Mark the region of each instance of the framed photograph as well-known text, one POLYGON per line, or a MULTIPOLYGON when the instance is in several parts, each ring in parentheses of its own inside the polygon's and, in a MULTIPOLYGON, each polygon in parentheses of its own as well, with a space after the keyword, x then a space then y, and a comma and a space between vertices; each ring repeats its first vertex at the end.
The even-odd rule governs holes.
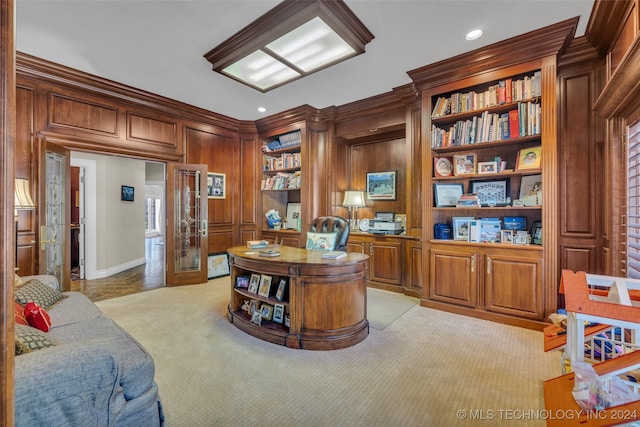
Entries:
POLYGON ((220 173, 209 172, 207 178, 207 192, 208 198, 213 199, 226 199, 226 174, 220 173))
POLYGON ((134 200, 134 187, 125 185, 121 185, 121 200, 124 201, 133 202, 134 200))
POLYGON ((452 220, 453 235, 453 239, 457 241, 469 241, 469 233, 470 221, 476 219, 473 217, 453 217, 452 220))
POLYGON ((285 308, 283 304, 275 304, 274 307, 273 312, 273 316, 272 320, 275 322, 279 323, 283 323, 284 319, 284 308, 285 308))
POLYGON ((453 175, 453 157, 434 157, 434 177, 447 177, 453 175))
POLYGON ((257 310, 253 312, 251 316, 251 323, 253 323, 259 326, 262 324, 262 318, 260 310, 257 310))
POLYGON ((532 243, 540 245, 542 244, 542 222, 540 221, 534 221, 532 224, 531 230, 530 235, 531 233, 531 239, 532 243))
POLYGON ((287 203, 286 220, 286 228, 291 229, 298 230, 300 226, 300 222, 301 204, 299 203, 287 203))
POLYGON ((521 178, 519 199, 523 202, 524 206, 541 206, 543 201, 542 192, 542 176, 539 174, 535 175, 524 176, 521 178))
POLYGON ((257 310, 259 312, 260 301, 252 299, 249 304, 249 308, 248 311, 249 315, 253 315, 257 310))
POLYGON ((461 183, 433 183, 434 191, 435 207, 455 207, 457 203, 459 198, 463 195, 464 191, 464 185, 461 183))
POLYGON ((236 279, 236 288, 248 288, 249 286, 250 277, 248 276, 237 276, 236 279))
POLYGON ((223 276, 230 275, 230 269, 229 265, 228 256, 225 252, 221 254, 212 254, 208 255, 208 279, 210 279, 223 276))
POLYGON ((537 169, 541 168, 541 145, 536 147, 532 147, 519 150, 518 155, 516 161, 516 171, 519 171, 533 169, 537 169))
POLYGON ((272 281, 272 277, 268 275, 262 274, 264 275, 261 275, 260 283, 258 293, 258 295, 265 297, 269 297, 270 290, 272 281))
POLYGON ((258 290, 260 284, 261 276, 258 274, 254 273, 252 274, 251 275, 248 290, 248 292, 256 294, 258 290))
POLYGON ((396 183, 397 171, 386 171, 384 172, 368 172, 366 177, 367 187, 367 197, 371 200, 396 200, 396 183))
POLYGON ((260 307, 260 314, 262 319, 267 320, 271 320, 273 315, 273 305, 263 303, 260 307))
POLYGON ((287 282, 285 278, 281 278, 276 292, 275 297, 278 301, 283 301, 283 300, 285 296, 287 282))
POLYGON ((518 244, 525 245, 529 243, 530 236, 527 231, 517 231, 514 237, 513 238, 513 242, 514 244, 518 244))
POLYGON ((501 230, 501 242, 503 243, 512 244, 513 242, 513 230, 501 230))
POLYGON ((458 155, 454 155, 453 158, 454 175, 472 175, 476 174, 476 154, 460 154, 458 155))
POLYGON ((508 177, 504 179, 485 181, 470 181, 470 189, 471 193, 477 194, 481 206, 505 206, 507 203, 507 197, 510 197, 510 181, 508 177))
POLYGON ((498 173, 498 163, 495 161, 490 161, 486 162, 479 162, 478 165, 478 174, 494 174, 498 173))

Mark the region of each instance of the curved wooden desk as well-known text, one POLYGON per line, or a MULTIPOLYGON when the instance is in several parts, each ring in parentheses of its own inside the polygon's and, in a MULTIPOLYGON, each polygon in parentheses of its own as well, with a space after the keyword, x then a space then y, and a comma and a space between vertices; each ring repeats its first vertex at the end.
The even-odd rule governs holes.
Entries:
POLYGON ((370 329, 366 316, 366 274, 368 255, 349 252, 346 257, 335 260, 321 258, 321 251, 308 251, 304 249, 283 246, 279 247, 280 257, 264 257, 259 255, 259 250, 239 246, 228 249, 231 266, 231 296, 228 311, 228 320, 245 332, 267 341, 296 349, 329 350, 349 347, 365 339, 370 329), (251 322, 251 316, 242 307, 246 301, 269 305, 282 304, 290 325, 272 321, 263 321, 261 325, 251 322), (254 274, 271 276, 271 290, 268 297, 249 292, 248 288, 238 288, 236 284, 239 276, 249 277, 254 274), (283 300, 279 301, 275 296, 279 283, 283 278, 287 285, 283 300))

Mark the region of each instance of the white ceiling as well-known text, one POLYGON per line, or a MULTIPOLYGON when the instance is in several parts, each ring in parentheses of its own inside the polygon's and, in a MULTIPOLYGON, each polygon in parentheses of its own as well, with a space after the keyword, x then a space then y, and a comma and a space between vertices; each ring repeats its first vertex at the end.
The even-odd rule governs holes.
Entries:
POLYGON ((262 93, 212 71, 210 64, 202 55, 281 2, 274 0, 16 0, 16 50, 237 119, 254 120, 305 104, 318 108, 341 105, 383 93, 411 82, 407 71, 570 18, 581 16, 576 36, 583 36, 594 0, 351 0, 344 1, 375 36, 362 55, 266 93, 262 93), (465 41, 465 34, 473 28, 481 28, 485 35, 476 41, 465 41), (265 113, 257 112, 259 105, 268 109, 265 113))

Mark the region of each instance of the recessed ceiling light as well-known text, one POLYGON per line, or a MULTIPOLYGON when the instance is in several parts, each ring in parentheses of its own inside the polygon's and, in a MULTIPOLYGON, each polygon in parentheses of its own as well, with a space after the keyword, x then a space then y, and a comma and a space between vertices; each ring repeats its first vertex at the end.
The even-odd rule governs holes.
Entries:
POLYGON ((258 109, 257 110, 262 113, 266 111, 266 108, 264 107, 258 107, 258 109))
POLYGON ((482 36, 483 32, 483 31, 479 29, 477 29, 470 31, 466 36, 466 40, 473 40, 477 39, 482 36))

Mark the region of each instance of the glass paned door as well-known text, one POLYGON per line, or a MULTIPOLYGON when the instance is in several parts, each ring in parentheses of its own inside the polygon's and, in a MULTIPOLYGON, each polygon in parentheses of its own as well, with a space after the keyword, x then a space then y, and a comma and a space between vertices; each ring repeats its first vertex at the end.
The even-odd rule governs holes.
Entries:
POLYGON ((169 209, 166 244, 167 254, 167 285, 177 285, 203 283, 207 281, 208 219, 206 187, 207 165, 168 164, 167 173, 167 200, 169 209))

